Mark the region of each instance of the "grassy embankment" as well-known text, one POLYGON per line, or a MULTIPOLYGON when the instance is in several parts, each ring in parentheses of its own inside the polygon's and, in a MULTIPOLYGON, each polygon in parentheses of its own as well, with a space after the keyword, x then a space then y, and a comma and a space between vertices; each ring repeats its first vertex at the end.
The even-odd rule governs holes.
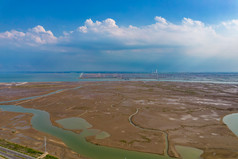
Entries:
MULTIPOLYGON (((42 152, 35 150, 31 148, 26 147, 15 143, 12 143, 3 139, 0 139, 0 146, 16 151, 22 153, 36 158, 43 154, 42 152)), ((46 155, 48 156, 44 157, 44 159, 57 159, 59 158, 50 155, 46 155)))

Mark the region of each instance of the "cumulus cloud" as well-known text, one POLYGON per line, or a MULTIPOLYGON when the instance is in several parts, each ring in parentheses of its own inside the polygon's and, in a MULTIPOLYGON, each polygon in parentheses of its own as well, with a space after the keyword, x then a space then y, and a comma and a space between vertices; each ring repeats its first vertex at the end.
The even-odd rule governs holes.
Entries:
POLYGON ((86 20, 85 25, 78 28, 78 31, 85 33, 90 32, 90 31, 99 33, 106 32, 116 31, 119 27, 117 26, 115 21, 112 19, 109 18, 107 19, 102 22, 98 21, 94 22, 90 19, 86 20))
POLYGON ((55 37, 51 31, 47 31, 43 28, 44 27, 39 25, 33 28, 27 30, 29 31, 24 32, 16 31, 17 30, 8 31, 1 33, 0 34, 0 39, 3 43, 7 44, 20 45, 25 45, 36 46, 44 44, 52 44, 57 42, 57 38, 55 37))

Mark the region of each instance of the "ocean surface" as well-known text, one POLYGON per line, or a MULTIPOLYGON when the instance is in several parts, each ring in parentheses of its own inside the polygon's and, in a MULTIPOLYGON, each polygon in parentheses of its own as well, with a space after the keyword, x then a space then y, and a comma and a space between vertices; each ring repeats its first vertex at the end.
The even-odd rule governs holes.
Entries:
MULTIPOLYGON (((101 78, 83 79, 79 79, 81 72, 74 72, 72 73, 0 73, 0 83, 4 83, 23 82, 53 82, 64 81, 68 82, 79 81, 126 81, 124 80, 126 79, 112 78, 101 78)), ((130 78, 125 80, 129 81, 165 81, 184 82, 192 82, 207 83, 211 83, 232 84, 238 84, 238 73, 158 73, 157 79, 136 79, 130 78)))

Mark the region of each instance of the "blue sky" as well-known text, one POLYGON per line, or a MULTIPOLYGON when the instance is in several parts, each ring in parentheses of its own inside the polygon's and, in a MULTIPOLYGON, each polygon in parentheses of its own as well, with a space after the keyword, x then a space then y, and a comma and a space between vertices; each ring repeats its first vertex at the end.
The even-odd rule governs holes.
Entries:
POLYGON ((69 0, 65 1, 47 0, 36 1, 28 0, 0 0, 0 72, 17 71, 150 71, 157 68, 161 71, 166 72, 227 72, 238 71, 238 54, 237 50, 238 36, 238 2, 234 0, 156 0, 120 0, 116 1, 108 0, 75 1, 69 0))

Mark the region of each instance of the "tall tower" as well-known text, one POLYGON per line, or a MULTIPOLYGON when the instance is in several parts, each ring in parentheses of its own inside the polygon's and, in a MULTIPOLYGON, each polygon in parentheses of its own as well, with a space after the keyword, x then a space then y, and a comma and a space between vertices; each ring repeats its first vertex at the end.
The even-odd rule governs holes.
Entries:
POLYGON ((156 76, 156 79, 160 78, 158 76, 158 72, 157 68, 155 72, 156 76))
POLYGON ((46 137, 44 137, 44 140, 45 144, 44 142, 45 150, 45 154, 47 152, 46 149, 46 137))

